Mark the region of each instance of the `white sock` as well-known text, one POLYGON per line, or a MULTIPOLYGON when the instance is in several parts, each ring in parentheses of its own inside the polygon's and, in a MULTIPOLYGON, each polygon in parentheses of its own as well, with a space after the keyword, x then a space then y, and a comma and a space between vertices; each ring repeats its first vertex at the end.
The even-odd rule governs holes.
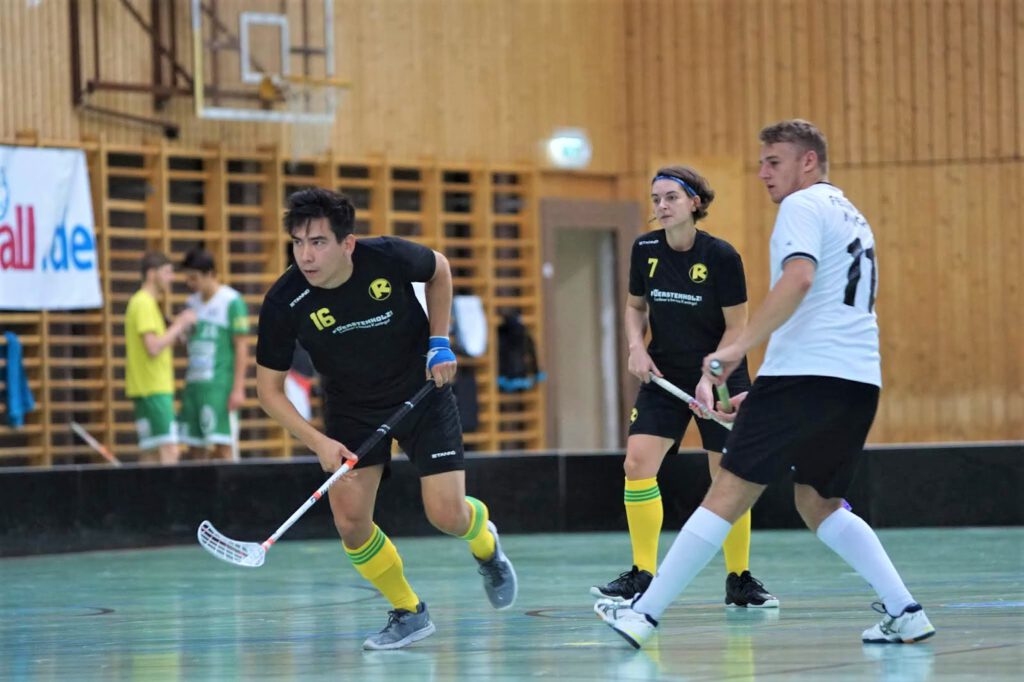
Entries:
POLYGON ((657 620, 671 603, 716 554, 723 544, 732 526, 729 522, 703 507, 698 507, 682 528, 658 569, 655 578, 639 600, 632 605, 633 610, 646 614, 657 620))
POLYGON ((875 533, 862 518, 841 507, 826 518, 820 525, 816 533, 819 539, 837 554, 871 585, 883 603, 889 615, 898 616, 914 601, 875 533))

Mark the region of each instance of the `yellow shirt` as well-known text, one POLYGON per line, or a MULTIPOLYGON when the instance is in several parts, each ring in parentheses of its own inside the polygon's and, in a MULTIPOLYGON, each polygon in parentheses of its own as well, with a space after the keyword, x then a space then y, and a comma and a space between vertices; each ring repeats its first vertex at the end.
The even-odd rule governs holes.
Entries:
POLYGON ((125 316, 126 372, 126 393, 128 397, 136 398, 159 394, 173 394, 174 382, 171 346, 166 347, 155 357, 151 357, 146 349, 143 336, 150 331, 158 336, 165 334, 166 328, 164 319, 156 299, 147 291, 140 289, 129 300, 125 316))

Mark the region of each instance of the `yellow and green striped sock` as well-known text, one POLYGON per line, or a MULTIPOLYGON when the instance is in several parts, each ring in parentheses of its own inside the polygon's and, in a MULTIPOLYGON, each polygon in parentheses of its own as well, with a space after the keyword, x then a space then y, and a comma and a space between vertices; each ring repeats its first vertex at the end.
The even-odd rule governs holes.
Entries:
POLYGON ((657 566, 658 544, 663 522, 663 511, 662 500, 656 477, 635 480, 625 479, 624 501, 633 553, 633 562, 639 570, 647 571, 653 574, 657 566))
POLYGON ((419 599, 404 576, 403 563, 394 545, 378 526, 374 525, 370 539, 360 547, 353 549, 343 545, 349 559, 358 572, 384 595, 394 609, 402 609, 415 612, 419 603, 419 599))
POLYGON ((465 501, 470 508, 471 517, 469 530, 459 538, 468 542, 472 555, 477 559, 484 560, 491 558, 494 554, 496 545, 494 536, 486 525, 489 518, 489 510, 483 502, 475 498, 467 496, 465 501))

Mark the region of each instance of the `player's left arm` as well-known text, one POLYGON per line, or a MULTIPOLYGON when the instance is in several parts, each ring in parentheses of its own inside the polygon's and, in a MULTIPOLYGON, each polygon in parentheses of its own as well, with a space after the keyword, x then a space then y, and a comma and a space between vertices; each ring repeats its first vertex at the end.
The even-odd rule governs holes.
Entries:
POLYGON ((249 345, 246 335, 237 334, 232 339, 235 353, 233 382, 228 404, 228 410, 233 411, 241 408, 245 400, 245 384, 249 359, 249 345))
POLYGON ((234 365, 232 391, 229 395, 228 406, 229 411, 234 411, 241 408, 245 400, 245 385, 249 362, 249 350, 248 335, 249 331, 248 312, 243 299, 239 297, 231 303, 230 320, 234 353, 234 365))
POLYGON ((453 297, 452 275, 449 262, 443 254, 434 251, 435 266, 433 276, 424 284, 430 335, 427 357, 427 368, 428 378, 432 378, 438 387, 451 382, 455 377, 457 366, 455 355, 451 349, 449 337, 450 319, 453 297))
POLYGON ((816 271, 816 264, 807 258, 793 257, 784 265, 782 274, 761 305, 753 314, 750 321, 728 346, 723 346, 705 358, 703 365, 704 374, 712 379, 713 383, 723 383, 750 349, 764 342, 777 329, 791 317, 803 300, 813 283, 816 271), (717 359, 724 367, 720 377, 712 377, 708 365, 712 359, 717 359))

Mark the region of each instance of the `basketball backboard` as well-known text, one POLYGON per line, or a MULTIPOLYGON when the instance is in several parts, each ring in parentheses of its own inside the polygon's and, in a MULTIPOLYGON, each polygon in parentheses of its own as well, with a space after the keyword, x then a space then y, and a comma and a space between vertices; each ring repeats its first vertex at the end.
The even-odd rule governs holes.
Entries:
POLYGON ((191 0, 191 14, 194 68, 194 94, 196 115, 201 118, 242 121, 270 121, 306 124, 328 124, 334 121, 339 91, 347 85, 335 78, 334 0, 191 0))

